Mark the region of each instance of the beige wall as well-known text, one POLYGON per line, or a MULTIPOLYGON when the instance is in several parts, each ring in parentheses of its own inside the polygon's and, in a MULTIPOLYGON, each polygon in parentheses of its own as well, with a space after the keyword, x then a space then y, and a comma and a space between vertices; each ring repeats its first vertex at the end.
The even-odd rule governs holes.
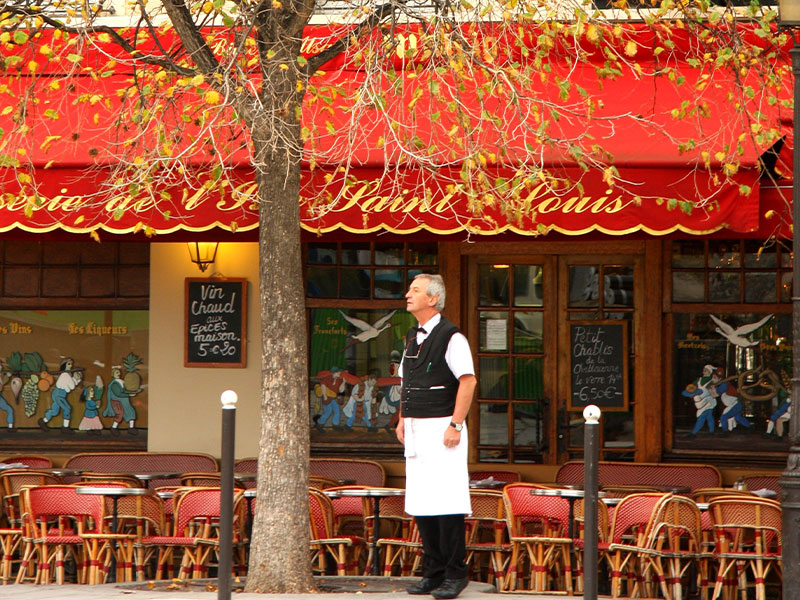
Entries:
POLYGON ((237 458, 257 455, 260 430, 260 322, 258 308, 258 243, 220 243, 216 261, 203 275, 190 260, 186 243, 151 243, 149 371, 149 412, 148 451, 189 451, 204 452, 219 457, 221 444, 221 392, 232 388, 238 395, 235 454, 237 458), (248 282, 246 368, 184 368, 184 280, 210 274, 247 278, 248 282))

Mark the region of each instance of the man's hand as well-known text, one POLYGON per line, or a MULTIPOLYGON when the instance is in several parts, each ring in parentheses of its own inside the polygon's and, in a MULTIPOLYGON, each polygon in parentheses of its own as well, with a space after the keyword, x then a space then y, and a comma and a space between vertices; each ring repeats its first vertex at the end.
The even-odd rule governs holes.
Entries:
POLYGON ((452 448, 457 446, 460 442, 461 436, 461 432, 457 431, 453 427, 448 425, 445 432, 443 440, 445 447, 452 448))
POLYGON ((397 438, 400 443, 404 445, 404 418, 400 417, 397 425, 395 430, 397 438))

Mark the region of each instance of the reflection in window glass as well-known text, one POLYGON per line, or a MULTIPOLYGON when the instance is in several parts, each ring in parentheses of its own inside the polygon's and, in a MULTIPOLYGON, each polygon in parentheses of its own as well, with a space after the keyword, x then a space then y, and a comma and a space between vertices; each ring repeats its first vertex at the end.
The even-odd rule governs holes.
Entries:
POLYGON ((571 266, 569 269, 569 306, 573 307, 588 306, 597 306, 599 301, 599 270, 597 266, 571 266))
POLYGON ((538 265, 516 265, 514 268, 514 306, 526 307, 543 305, 542 279, 543 273, 542 267, 538 265))
POLYGON ((730 314, 675 313, 674 318, 674 378, 675 399, 673 413, 674 447, 679 448, 725 450, 781 450, 786 448, 786 423, 792 364, 791 314, 740 313, 730 314))
POLYGON ((307 270, 307 297, 319 297, 332 298, 337 297, 338 293, 337 286, 337 270, 334 268, 310 267, 307 270))
POLYGON ((507 358, 479 357, 479 372, 478 376, 479 386, 479 396, 483 398, 506 399, 509 397, 508 386, 508 363, 507 358))
POLYGON ((777 246, 774 244, 768 247, 764 246, 759 240, 745 240, 745 268, 774 269, 777 265, 777 246))
POLYGON ((479 452, 479 462, 488 462, 505 463, 509 462, 509 454, 507 449, 503 448, 497 449, 481 449, 479 452))
POLYGON ((684 241, 672 243, 672 266, 676 268, 703 268, 705 265, 705 246, 703 241, 684 241))
POLYGON ((790 272, 786 272, 781 274, 781 302, 791 302, 793 282, 793 274, 790 272))
POLYGON ((374 294, 375 298, 399 298, 403 297, 406 291, 406 286, 403 277, 403 271, 398 269, 378 269, 374 271, 375 281, 375 285, 374 294))
POLYGON ((513 351, 520 353, 531 353, 543 351, 543 326, 544 316, 542 312, 520 312, 514 312, 513 345, 513 351))
POLYGON ((605 267, 603 280, 604 282, 604 298, 606 306, 620 306, 633 307, 634 303, 633 292, 634 294, 634 285, 633 268, 628 266, 605 267))
POLYGON ((402 265, 404 261, 403 254, 403 244, 389 244, 375 243, 375 258, 374 260, 376 265, 402 265))
POLYGON ((740 252, 740 243, 737 241, 709 241, 709 262, 708 266, 713 269, 718 268, 725 269, 741 267, 740 252))
POLYGON ((479 352, 485 352, 496 351, 507 352, 508 348, 508 313, 504 311, 479 311, 479 352))
POLYGON ((758 302, 777 302, 776 274, 772 273, 745 273, 745 302, 757 303, 758 302))
POLYGON ((608 411, 603 414, 602 420, 604 443, 604 448, 621 448, 634 447, 634 433, 633 412, 614 412, 608 411))
POLYGON ((349 265, 369 265, 371 261, 370 248, 369 243, 342 243, 342 264, 349 265))
POLYGON ((508 306, 509 302, 508 289, 509 265, 480 265, 479 269, 480 283, 480 304, 484 306, 508 306))
POLYGON ((541 402, 534 402, 527 404, 514 404, 514 434, 515 458, 519 453, 518 448, 526 447, 539 452, 543 449, 545 436, 545 418, 544 413, 545 405, 541 402))
POLYGON ((371 272, 366 269, 345 269, 341 271, 342 285, 340 297, 347 298, 370 298, 370 280, 371 272))
POLYGON ((539 357, 534 358, 516 357, 514 360, 514 399, 541 399, 543 396, 543 358, 539 357))
POLYGON ((479 403, 480 423, 480 430, 479 443, 482 445, 504 445, 508 443, 508 404, 479 403))
POLYGON ((705 298, 704 277, 703 272, 672 272, 672 302, 703 302, 705 298))
POLYGON ((732 273, 728 272, 711 272, 709 275, 709 302, 713 303, 716 302, 740 302, 740 273, 736 272, 732 273))
POLYGON ((416 242, 409 245, 407 252, 407 264, 412 265, 436 265, 438 257, 437 243, 426 243, 416 242))
POLYGON ((569 419, 568 428, 568 432, 569 446, 582 448, 584 443, 584 420, 581 412, 569 412, 567 414, 569 419))
POLYGON ((308 244, 307 257, 308 264, 337 264, 337 253, 336 244, 312 243, 314 244, 308 244))

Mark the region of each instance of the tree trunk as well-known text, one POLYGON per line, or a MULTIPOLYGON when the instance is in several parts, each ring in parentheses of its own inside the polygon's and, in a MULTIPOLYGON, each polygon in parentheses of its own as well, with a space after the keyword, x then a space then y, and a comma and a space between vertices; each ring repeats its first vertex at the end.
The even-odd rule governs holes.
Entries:
POLYGON ((309 550, 308 472, 309 452, 309 417, 307 391, 307 371, 306 322, 301 257, 299 207, 300 163, 290 153, 269 151, 270 145, 254 141, 257 157, 256 177, 260 206, 260 299, 262 326, 262 419, 256 511, 251 544, 251 554, 246 586, 246 592, 279 593, 303 593, 313 589, 309 550))

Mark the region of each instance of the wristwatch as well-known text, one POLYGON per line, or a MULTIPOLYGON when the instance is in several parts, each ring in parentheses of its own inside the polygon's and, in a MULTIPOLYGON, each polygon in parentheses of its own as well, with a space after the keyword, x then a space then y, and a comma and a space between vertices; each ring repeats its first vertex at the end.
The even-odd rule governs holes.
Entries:
POLYGON ((456 423, 451 421, 449 425, 459 432, 463 429, 463 423, 456 423))

